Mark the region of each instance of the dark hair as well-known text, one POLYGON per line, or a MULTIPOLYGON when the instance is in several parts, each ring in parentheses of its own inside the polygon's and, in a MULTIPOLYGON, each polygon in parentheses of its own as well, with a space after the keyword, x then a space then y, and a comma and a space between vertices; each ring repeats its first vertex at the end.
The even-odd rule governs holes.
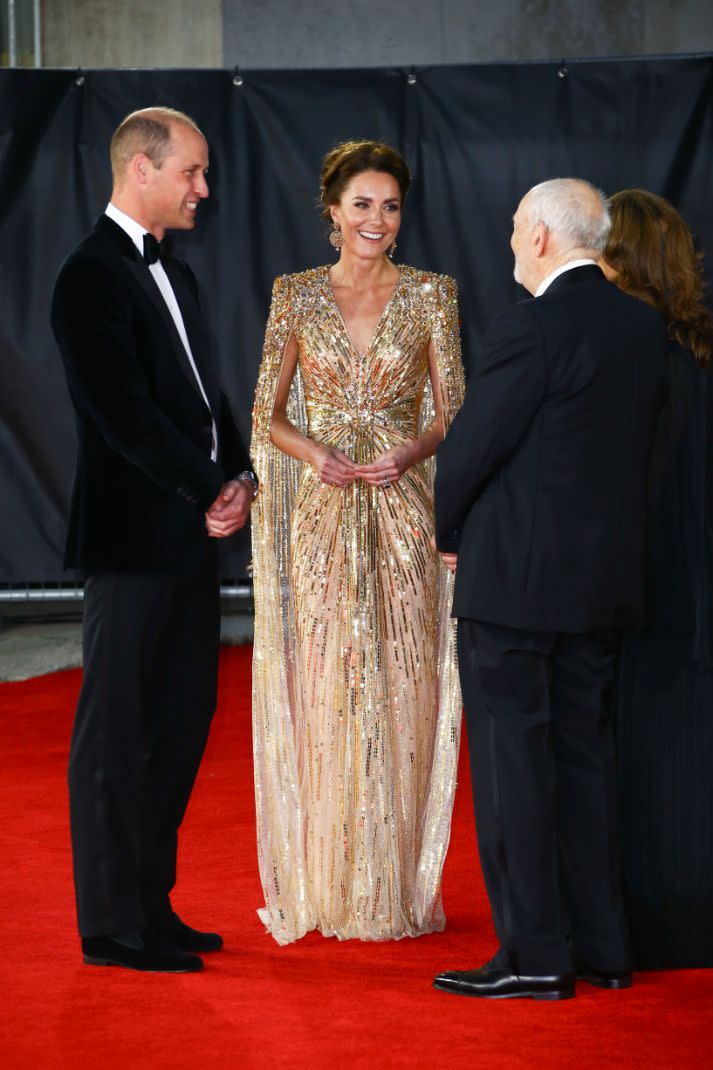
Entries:
POLYGON ((670 337, 692 352, 698 363, 707 364, 713 355, 713 319, 703 300, 704 282, 702 268, 702 253, 695 251, 692 234, 684 219, 668 201, 661 197, 642 189, 627 189, 614 194, 610 199, 611 229, 607 245, 602 255, 604 260, 617 274, 614 281, 623 290, 657 308, 664 315, 670 337))
POLYGON ((324 220, 331 221, 330 206, 338 204, 346 187, 354 176, 369 171, 376 171, 392 175, 398 183, 403 201, 410 186, 410 174, 405 160, 394 148, 380 141, 363 140, 342 142, 329 151, 323 159, 320 177, 320 203, 324 220))

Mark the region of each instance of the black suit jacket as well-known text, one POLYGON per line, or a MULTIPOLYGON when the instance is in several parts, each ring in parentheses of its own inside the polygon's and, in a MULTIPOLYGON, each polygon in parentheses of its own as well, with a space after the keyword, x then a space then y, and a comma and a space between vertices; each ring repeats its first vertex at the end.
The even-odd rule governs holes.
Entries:
POLYGON ((91 234, 72 252, 59 271, 52 302, 52 328, 61 352, 77 420, 79 446, 64 565, 85 571, 126 570, 181 573, 198 569, 212 550, 203 515, 227 480, 251 465, 210 360, 208 331, 199 307, 196 282, 188 266, 170 257, 164 265, 180 308, 191 348, 217 426, 220 452, 217 463, 211 460, 211 418, 169 310, 149 270, 129 236, 112 220, 102 215, 91 234))
POLYGON ((437 543, 440 550, 458 553, 453 615, 525 629, 579 632, 630 625, 638 620, 642 611, 647 479, 656 420, 665 398, 667 338, 663 321, 656 311, 609 284, 597 266, 581 266, 557 277, 542 297, 513 305, 494 323, 468 385, 465 401, 438 451, 435 496, 437 543))

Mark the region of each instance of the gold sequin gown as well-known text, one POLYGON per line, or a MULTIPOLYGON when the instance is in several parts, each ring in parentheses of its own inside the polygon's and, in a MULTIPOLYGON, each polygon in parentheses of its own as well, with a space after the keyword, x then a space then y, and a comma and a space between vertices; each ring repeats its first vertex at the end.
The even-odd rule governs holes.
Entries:
POLYGON ((427 353, 433 339, 446 426, 463 400, 456 285, 447 277, 405 267, 363 358, 353 347, 334 297, 327 267, 276 279, 255 400, 252 451, 261 487, 253 512, 253 557, 255 604, 253 716, 258 855, 266 905, 258 914, 279 944, 294 941, 312 929, 343 939, 382 940, 421 935, 445 926, 439 883, 448 842, 456 774, 461 704, 455 659, 454 624, 449 617, 453 579, 428 544, 433 531, 432 462, 415 465, 388 489, 357 481, 347 488, 325 486, 313 468, 282 453, 270 443, 270 423, 285 347, 293 332, 300 352, 286 415, 301 432, 338 448, 361 464, 389 448, 420 435, 434 417, 427 353))

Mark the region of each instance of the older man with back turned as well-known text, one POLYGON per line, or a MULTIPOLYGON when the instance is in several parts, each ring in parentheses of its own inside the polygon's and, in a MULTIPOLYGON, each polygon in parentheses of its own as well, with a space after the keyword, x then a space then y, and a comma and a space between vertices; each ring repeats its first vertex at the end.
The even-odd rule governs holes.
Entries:
POLYGON ((568 179, 545 182, 529 191, 516 210, 512 239, 516 277, 534 297, 509 308, 494 324, 477 359, 463 406, 438 452, 435 498, 437 546, 456 573, 453 614, 458 618, 459 664, 470 750, 480 858, 501 949, 485 967, 441 973, 434 986, 467 996, 563 999, 575 994, 575 977, 609 989, 631 985, 628 940, 621 899, 615 817, 613 745, 608 702, 621 630, 638 622, 642 610, 645 498, 651 446, 665 391, 666 331, 656 311, 607 283, 596 262, 605 244, 610 224, 605 198, 586 182, 568 179))
POLYGON ((65 562, 85 575, 84 675, 72 739, 69 772, 71 825, 78 918, 85 963, 163 972, 193 972, 203 966, 198 953, 220 949, 222 937, 191 928, 174 913, 169 897, 176 878, 177 836, 204 749, 215 704, 219 629, 219 590, 215 538, 227 536, 245 524, 257 484, 211 362, 207 327, 199 306, 195 280, 188 266, 168 254, 162 242, 167 229, 192 229, 201 202, 207 195, 208 146, 192 119, 168 108, 149 108, 129 115, 116 130, 110 147, 114 185, 107 211, 65 262, 56 281, 51 322, 62 355, 77 421, 79 448, 65 562))

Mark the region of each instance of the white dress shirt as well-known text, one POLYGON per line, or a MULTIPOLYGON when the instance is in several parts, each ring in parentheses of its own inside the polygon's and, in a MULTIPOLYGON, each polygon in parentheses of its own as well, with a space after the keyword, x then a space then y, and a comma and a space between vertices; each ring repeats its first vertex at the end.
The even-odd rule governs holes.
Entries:
POLYGON ((596 265, 596 260, 589 258, 582 258, 570 261, 561 266, 548 275, 540 284, 537 289, 534 296, 539 297, 545 292, 553 281, 562 274, 575 268, 587 265, 596 265))
MULTIPOLYGON (((169 279, 160 260, 149 266, 149 270, 168 308, 182 342, 201 393, 210 412, 210 405, 192 354, 182 315, 169 279)), ((146 229, 110 202, 106 209, 105 214, 121 227, 132 240, 143 257, 143 239, 146 229)), ((216 462, 218 445, 217 440, 217 428, 211 411, 212 427, 212 440, 211 459, 216 462)))

